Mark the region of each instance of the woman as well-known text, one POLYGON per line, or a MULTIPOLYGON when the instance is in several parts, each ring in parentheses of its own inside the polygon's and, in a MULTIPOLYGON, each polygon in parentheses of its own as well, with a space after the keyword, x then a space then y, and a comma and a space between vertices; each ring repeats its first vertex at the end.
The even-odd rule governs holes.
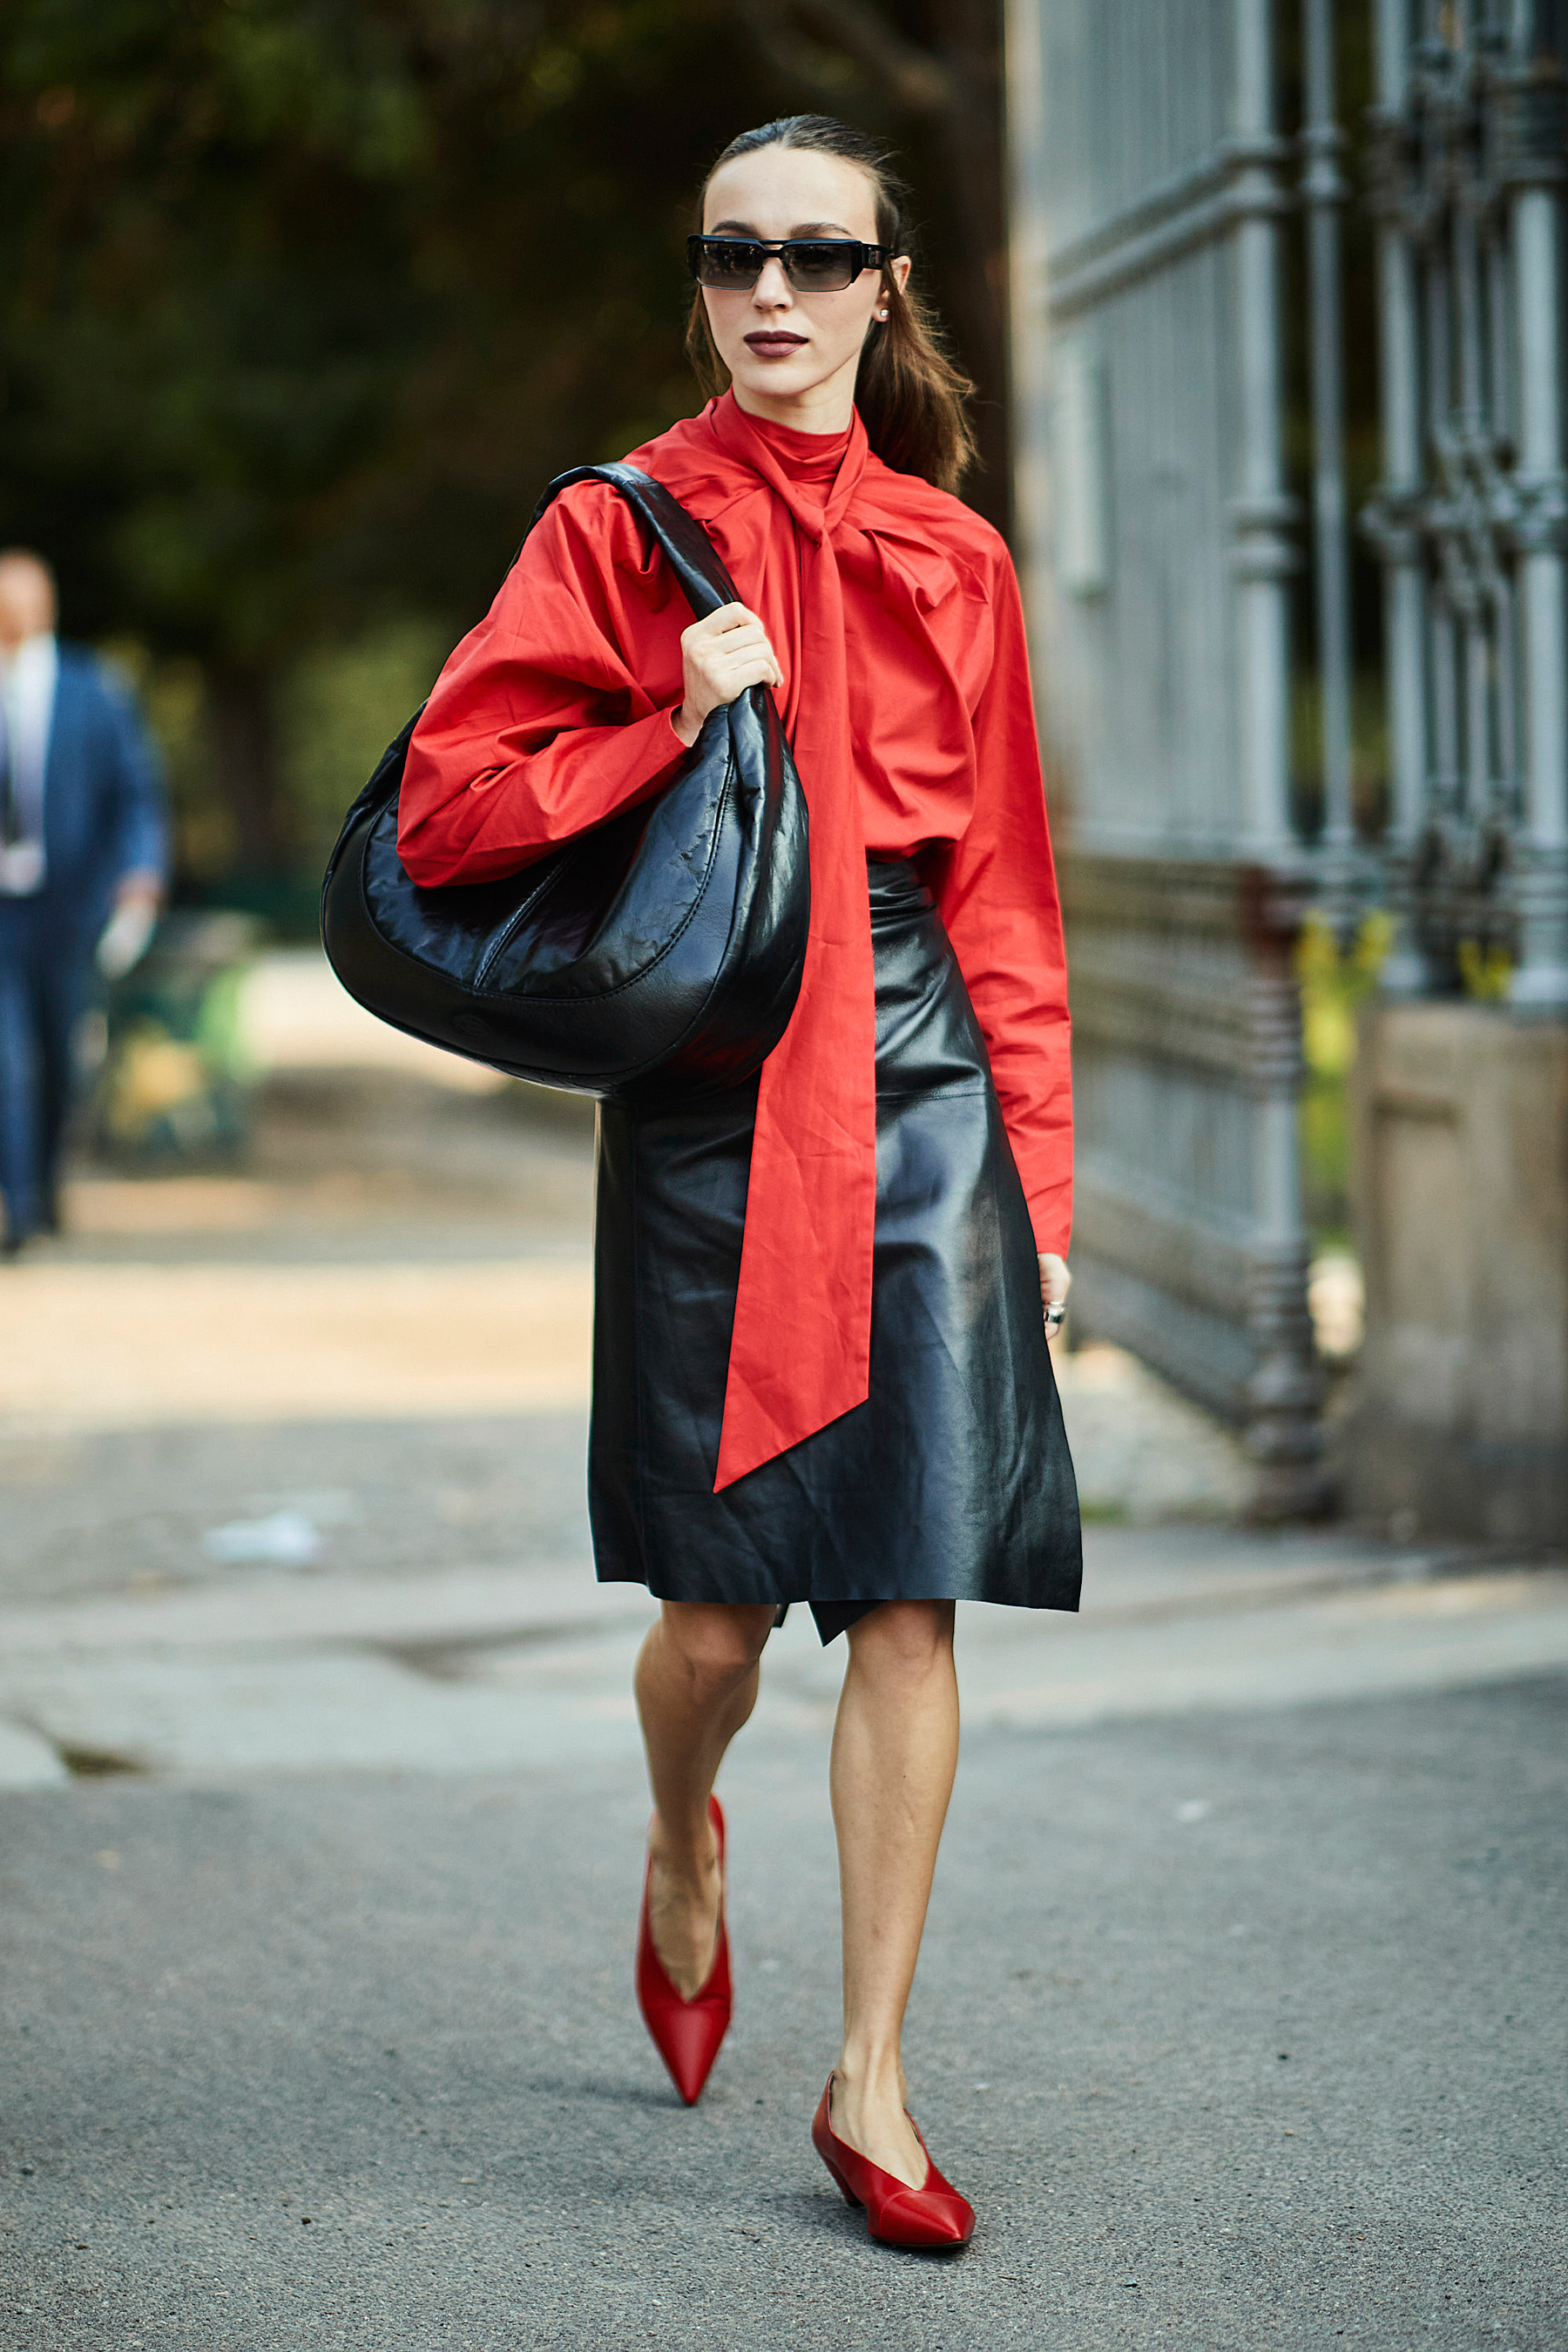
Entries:
POLYGON ((760 1654, 790 1601, 809 1602, 824 1641, 848 1635, 830 1774, 843 1887, 844 2042, 813 2128, 817 2149, 876 2235, 907 2245, 964 2243, 974 2215, 931 2163, 905 2108, 900 2039, 956 1761, 955 1599, 1074 1609, 1080 1578, 1077 1502, 1041 1316, 1066 1299, 1071 1131, 1065 971, 1016 584, 999 536, 951 494, 971 453, 963 395, 910 281, 900 188, 873 144, 846 126, 806 115, 738 138, 710 174, 692 251, 694 358, 730 389, 631 457, 703 521, 745 600, 695 623, 614 488, 582 483, 551 504, 486 619, 452 656, 414 737, 402 793, 399 847, 415 880, 432 885, 499 877, 667 782, 710 710, 759 684, 775 691, 810 803, 812 924, 800 995, 787 1032, 756 1079, 721 1097, 600 1111, 591 1504, 599 1578, 645 1581, 663 1605, 638 1659, 637 1692, 654 1801, 637 1973, 644 2017, 685 2099, 696 2102, 731 2015, 717 1768, 756 1701, 760 1654))

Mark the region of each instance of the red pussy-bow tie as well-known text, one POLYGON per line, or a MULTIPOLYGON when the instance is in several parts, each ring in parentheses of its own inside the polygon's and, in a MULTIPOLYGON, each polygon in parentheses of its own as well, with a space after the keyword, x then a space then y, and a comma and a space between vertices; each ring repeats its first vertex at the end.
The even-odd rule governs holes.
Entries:
POLYGON ((858 415, 825 505, 792 478, 730 394, 708 412, 724 452, 759 475, 789 512, 799 543, 801 626, 792 747, 809 803, 812 912, 801 989, 791 1024, 761 1073, 716 1486, 720 1490, 865 1401, 868 1388, 876 1181, 875 992, 866 866, 849 726, 844 606, 834 539, 865 471, 869 446, 858 415))

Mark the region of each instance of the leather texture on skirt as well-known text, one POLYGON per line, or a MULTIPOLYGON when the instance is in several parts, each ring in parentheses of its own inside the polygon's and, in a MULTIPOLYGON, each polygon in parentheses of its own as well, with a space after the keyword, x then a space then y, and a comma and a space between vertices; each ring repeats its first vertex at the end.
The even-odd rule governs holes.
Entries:
POLYGON ((958 1598, 1074 1611, 1082 1561, 1076 1485, 1044 1331, 1034 1234, 967 990, 938 914, 910 860, 868 863, 876 989, 877 1197, 869 1395, 862 1404, 716 1495, 713 1489, 744 1217, 757 1083, 665 1108, 606 1102, 599 1107, 594 1401, 590 1449, 590 1508, 599 1580, 639 1581, 674 1601, 811 1605, 825 1643, 882 1600, 958 1598))

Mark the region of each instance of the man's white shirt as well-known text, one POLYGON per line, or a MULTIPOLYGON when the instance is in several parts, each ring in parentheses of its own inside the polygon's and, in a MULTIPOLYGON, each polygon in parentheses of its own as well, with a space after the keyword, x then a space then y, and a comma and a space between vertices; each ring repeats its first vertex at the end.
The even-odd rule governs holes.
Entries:
POLYGON ((20 822, 20 837, 8 845, 0 841, 0 895, 30 896, 41 889, 46 875, 44 814, 45 782, 58 673, 58 644, 53 633, 43 633, 25 640, 9 657, 0 653, 0 723, 10 764, 14 797, 20 822))

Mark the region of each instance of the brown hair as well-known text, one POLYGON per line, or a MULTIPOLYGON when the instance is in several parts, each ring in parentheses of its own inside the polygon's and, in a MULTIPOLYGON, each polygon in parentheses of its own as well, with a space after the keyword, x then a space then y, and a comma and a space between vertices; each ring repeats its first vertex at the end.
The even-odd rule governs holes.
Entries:
MULTIPOLYGON (((889 273, 882 284, 888 320, 872 322, 861 354, 855 397, 872 450, 894 470, 923 477, 945 490, 955 490, 976 453, 966 405, 974 387, 948 357, 935 316, 912 287, 900 289, 889 273)), ((888 153, 864 132, 829 117, 801 113, 773 121, 734 138, 714 162, 702 190, 724 163, 771 146, 826 153, 853 163, 870 177, 875 194, 878 240, 890 257, 910 251, 909 192, 888 153)), ((687 329, 687 349, 701 386, 711 396, 729 381, 711 334, 700 288, 695 289, 687 329)))

